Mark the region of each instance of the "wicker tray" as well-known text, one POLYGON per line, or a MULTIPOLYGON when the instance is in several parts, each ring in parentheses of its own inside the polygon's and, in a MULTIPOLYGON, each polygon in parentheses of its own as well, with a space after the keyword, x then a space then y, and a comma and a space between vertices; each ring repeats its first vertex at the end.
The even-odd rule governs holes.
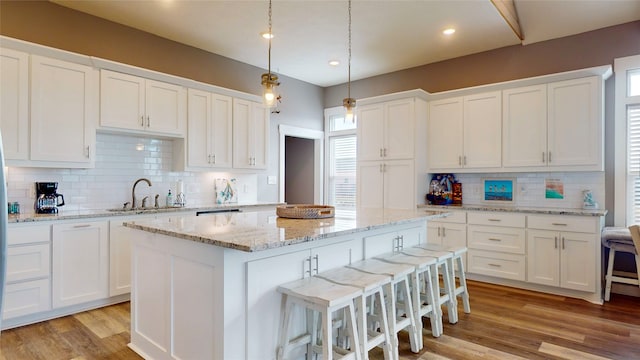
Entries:
POLYGON ((281 205, 276 207, 276 212, 279 217, 299 219, 314 219, 334 217, 335 213, 335 209, 334 206, 322 205, 281 205))

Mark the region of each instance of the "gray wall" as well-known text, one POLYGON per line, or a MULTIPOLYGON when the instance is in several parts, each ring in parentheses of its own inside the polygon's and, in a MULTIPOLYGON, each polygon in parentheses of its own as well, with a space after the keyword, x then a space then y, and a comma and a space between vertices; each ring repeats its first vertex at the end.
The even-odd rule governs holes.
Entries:
MULTIPOLYGON (((45 1, 9 1, 1 0, 0 5, 0 34, 14 38, 82 54, 103 58, 164 73, 192 79, 226 88, 261 95, 260 76, 265 70, 131 28, 45 1)), ((317 130, 323 130, 323 89, 314 85, 281 75, 281 85, 278 90, 284 98, 279 107, 280 113, 271 115, 269 164, 267 170, 258 174, 258 201, 278 201, 278 185, 267 185, 267 175, 278 175, 278 124, 285 124, 317 130)))

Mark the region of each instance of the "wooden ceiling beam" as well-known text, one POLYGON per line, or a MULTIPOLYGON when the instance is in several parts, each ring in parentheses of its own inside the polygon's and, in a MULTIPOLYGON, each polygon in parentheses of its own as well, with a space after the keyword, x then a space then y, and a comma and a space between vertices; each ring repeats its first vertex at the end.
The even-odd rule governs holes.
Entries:
POLYGON ((494 6, 516 35, 521 41, 524 41, 524 35, 520 26, 518 17, 515 6, 514 0, 490 0, 494 6))

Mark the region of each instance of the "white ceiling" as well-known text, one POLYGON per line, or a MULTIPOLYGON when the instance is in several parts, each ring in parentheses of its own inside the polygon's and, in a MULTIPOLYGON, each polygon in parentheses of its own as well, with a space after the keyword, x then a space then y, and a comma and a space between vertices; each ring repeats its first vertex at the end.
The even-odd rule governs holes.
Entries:
MULTIPOLYGON (((420 1, 398 0, 377 1, 373 0, 352 0, 352 52, 351 75, 354 80, 516 44, 527 44, 571 35, 640 19, 640 0, 514 0, 525 40, 521 42, 489 0, 424 0, 420 1), (456 27, 456 33, 448 38, 440 32, 448 27, 456 27)), ((267 69, 267 41, 259 36, 268 29, 268 1, 143 0, 52 0, 52 2, 262 68, 267 69)), ((347 1, 315 0, 273 0, 272 11, 273 33, 271 71, 324 87, 347 82, 348 36, 348 22, 347 1), (327 65, 330 59, 340 59, 341 65, 334 67, 327 65)))

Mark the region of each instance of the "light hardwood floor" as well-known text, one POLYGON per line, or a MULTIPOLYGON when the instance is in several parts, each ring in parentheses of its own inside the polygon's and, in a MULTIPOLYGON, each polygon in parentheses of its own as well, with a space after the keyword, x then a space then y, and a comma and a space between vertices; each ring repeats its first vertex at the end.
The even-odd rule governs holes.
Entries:
MULTIPOLYGON (((640 298, 613 294, 611 301, 601 306, 578 300, 470 281, 469 286, 471 297, 471 314, 463 314, 460 308, 459 322, 454 325, 448 324, 445 310, 444 335, 438 338, 431 337, 430 332, 425 330, 425 348, 420 354, 414 354, 410 352, 406 334, 401 333, 401 358, 406 359, 582 359, 640 359, 640 298)), ((0 360, 15 360, 45 359, 50 360, 87 359, 141 359, 127 347, 129 336, 129 302, 108 307, 2 332, 0 336, 0 360)), ((371 350, 371 360, 383 359, 380 351, 371 350)), ((430 328, 427 321, 424 328, 430 328)))

